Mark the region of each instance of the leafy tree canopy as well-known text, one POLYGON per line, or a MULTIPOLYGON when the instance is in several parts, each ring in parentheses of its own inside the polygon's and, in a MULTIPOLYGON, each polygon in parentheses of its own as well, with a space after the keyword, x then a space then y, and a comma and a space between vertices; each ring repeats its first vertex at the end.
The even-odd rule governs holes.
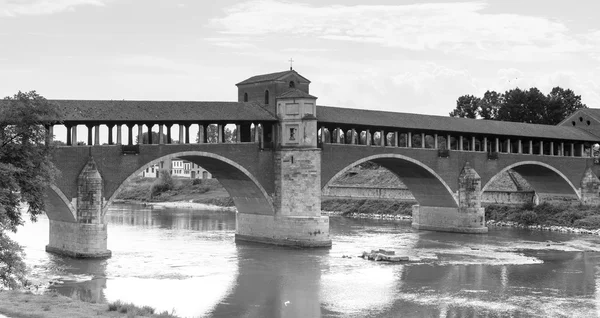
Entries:
POLYGON ((456 107, 449 115, 453 117, 476 118, 495 120, 541 124, 555 125, 559 123, 576 110, 583 108, 587 108, 587 106, 581 102, 581 96, 575 94, 572 90, 559 87, 554 87, 549 94, 545 95, 536 88, 532 88, 525 90, 517 88, 507 91, 503 94, 492 91, 487 91, 482 98, 471 95, 465 95, 458 98, 456 107))
POLYGON ((44 125, 55 121, 58 117, 56 107, 34 91, 24 93, 20 91, 12 97, 6 97, 0 105, 0 286, 16 287, 23 279, 24 264, 22 263, 20 247, 9 239, 5 232, 9 231, 16 232, 18 226, 23 224, 21 205, 26 204, 31 219, 35 222, 36 216, 44 212, 44 191, 56 176, 56 170, 51 161, 52 146, 46 145, 46 131, 44 125))

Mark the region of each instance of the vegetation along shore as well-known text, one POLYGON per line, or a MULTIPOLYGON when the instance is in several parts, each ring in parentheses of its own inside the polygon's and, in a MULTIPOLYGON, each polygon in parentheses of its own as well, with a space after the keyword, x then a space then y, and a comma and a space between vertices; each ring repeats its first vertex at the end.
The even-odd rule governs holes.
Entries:
POLYGON ((12 318, 35 318, 39 317, 50 318, 79 317, 99 317, 97 318, 132 317, 169 318, 175 318, 179 317, 172 312, 170 313, 166 311, 160 312, 149 306, 137 306, 119 301, 107 303, 94 303, 86 302, 61 295, 55 292, 51 292, 43 294, 35 294, 29 291, 15 290, 0 290, 0 317, 4 316, 12 318))

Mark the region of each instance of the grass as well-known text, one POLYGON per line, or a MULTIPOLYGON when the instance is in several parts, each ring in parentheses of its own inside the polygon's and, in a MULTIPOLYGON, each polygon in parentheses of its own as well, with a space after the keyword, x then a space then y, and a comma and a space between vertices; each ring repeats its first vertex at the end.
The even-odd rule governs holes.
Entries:
POLYGON ((192 202, 196 203, 200 203, 217 206, 226 207, 233 207, 236 205, 231 197, 209 197, 207 198, 193 199, 192 202))
POLYGON ((356 167, 348 173, 341 176, 332 183, 335 185, 357 185, 371 187, 391 187, 406 188, 406 187, 397 176, 387 169, 381 167, 377 169, 365 169, 358 167, 356 167))
POLYGON ((126 188, 121 192, 117 198, 119 200, 130 201, 153 202, 168 202, 181 201, 200 200, 212 197, 217 197, 219 198, 228 197, 228 194, 216 179, 200 179, 178 178, 173 178, 173 189, 163 192, 156 196, 151 198, 151 192, 152 186, 156 179, 150 178, 136 177, 126 185, 126 188))
POLYGON ((558 204, 543 203, 537 206, 530 204, 519 206, 490 205, 485 208, 486 218, 488 220, 517 222, 526 225, 531 225, 536 224, 550 226, 554 225, 559 226, 564 226, 588 229, 600 229, 600 212, 598 207, 582 205, 558 204))
POLYGON ((342 215, 347 215, 355 213, 376 214, 399 215, 412 215, 412 207, 416 202, 386 200, 366 199, 328 199, 321 202, 321 209, 324 211, 331 211, 342 212, 342 215))
POLYGON ((149 306, 144 306, 140 307, 130 303, 120 302, 122 301, 118 300, 114 302, 108 303, 108 311, 110 312, 112 311, 120 313, 125 314, 129 317, 158 317, 165 318, 178 317, 166 311, 158 313, 155 312, 155 309, 149 306))
POLYGON ((118 301, 107 304, 92 303, 74 299, 54 293, 39 295, 28 292, 0 290, 0 314, 6 315, 13 318, 52 318, 75 317, 97 317, 101 318, 110 317, 146 317, 177 318, 174 314, 166 312, 157 313, 154 308, 147 306, 141 307, 118 301))

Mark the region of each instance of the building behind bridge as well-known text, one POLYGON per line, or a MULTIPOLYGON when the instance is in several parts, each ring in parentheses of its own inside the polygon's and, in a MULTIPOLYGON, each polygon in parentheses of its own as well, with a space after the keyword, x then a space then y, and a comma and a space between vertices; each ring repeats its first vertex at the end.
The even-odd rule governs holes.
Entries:
POLYGON ((177 158, 170 159, 170 165, 169 164, 169 160, 165 161, 149 166, 142 172, 139 175, 146 178, 159 178, 159 171, 165 167, 171 166, 169 170, 172 176, 177 177, 195 179, 212 179, 212 174, 205 169, 198 165, 192 162, 185 160, 177 158))

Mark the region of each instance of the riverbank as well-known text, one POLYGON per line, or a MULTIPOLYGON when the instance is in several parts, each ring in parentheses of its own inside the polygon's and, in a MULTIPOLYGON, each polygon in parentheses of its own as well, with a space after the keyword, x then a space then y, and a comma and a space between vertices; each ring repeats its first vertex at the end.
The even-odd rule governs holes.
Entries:
POLYGON ((180 178, 172 177, 173 185, 172 189, 168 190, 152 195, 152 185, 159 180, 152 178, 136 177, 128 183, 123 191, 116 198, 116 202, 141 202, 145 203, 162 202, 192 202, 223 206, 233 206, 233 202, 229 197, 227 192, 216 179, 198 179, 180 178))
MULTIPOLYGON (((554 203, 543 203, 537 206, 530 204, 516 206, 512 205, 489 205, 485 206, 486 223, 487 227, 503 227, 522 228, 534 230, 593 235, 600 235, 600 208, 593 206, 564 204, 554 203)), ((417 202, 400 202, 387 200, 355 199, 327 199, 322 202, 323 215, 348 217, 353 218, 385 219, 390 220, 412 220, 412 206, 417 202)))
POLYGON ((34 294, 30 292, 0 290, 0 316, 5 315, 11 318, 53 318, 76 317, 96 317, 100 318, 127 317, 176 318, 179 317, 167 312, 158 313, 152 308, 147 306, 141 307, 136 306, 119 302, 107 303, 90 303, 53 293, 43 294, 34 294))
POLYGON ((229 205, 229 200, 206 200, 210 203, 195 202, 193 199, 191 202, 182 201, 170 202, 144 202, 145 205, 150 205, 154 207, 174 208, 187 209, 212 210, 237 211, 233 204, 229 205))

